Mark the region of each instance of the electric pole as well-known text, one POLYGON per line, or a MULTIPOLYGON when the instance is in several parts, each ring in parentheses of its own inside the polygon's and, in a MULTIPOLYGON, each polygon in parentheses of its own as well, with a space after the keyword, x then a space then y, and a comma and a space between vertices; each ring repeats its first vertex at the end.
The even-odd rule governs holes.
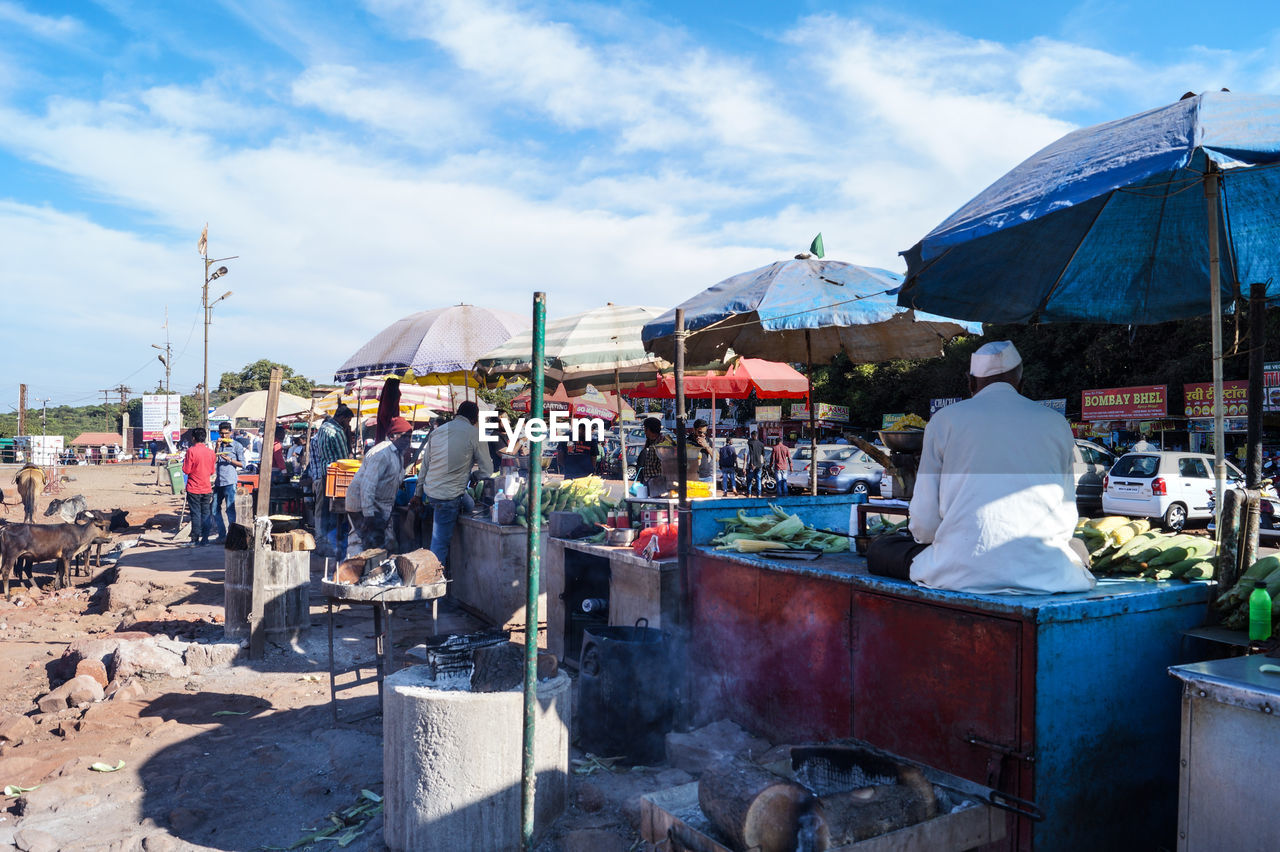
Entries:
POLYGON ((210 273, 210 268, 213 264, 232 259, 238 259, 238 256, 209 259, 207 248, 207 237, 208 225, 206 222, 198 246, 198 252, 202 257, 204 268, 204 280, 202 292, 202 301, 204 325, 204 370, 202 388, 202 401, 201 424, 208 430, 208 417, 210 398, 209 393, 208 360, 209 328, 211 321, 211 313, 214 305, 232 295, 232 291, 228 291, 210 303, 209 298, 209 283, 229 273, 228 267, 222 266, 210 273))
POLYGON ((18 422, 17 435, 26 435, 26 410, 27 384, 20 384, 20 390, 18 414, 18 422))
POLYGON ((112 389, 104 389, 99 391, 103 394, 104 398, 103 403, 104 425, 104 431, 110 431, 111 427, 110 425, 111 417, 108 409, 109 403, 108 395, 112 393, 112 389))

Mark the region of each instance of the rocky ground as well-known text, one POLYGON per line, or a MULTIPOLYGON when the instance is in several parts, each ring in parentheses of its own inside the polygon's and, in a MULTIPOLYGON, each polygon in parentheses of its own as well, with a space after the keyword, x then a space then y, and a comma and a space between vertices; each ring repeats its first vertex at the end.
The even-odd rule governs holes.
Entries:
MULTIPOLYGON (((340 693, 338 723, 330 705, 325 597, 319 593, 320 560, 313 559, 310 630, 295 643, 269 645, 264 660, 248 661, 239 645, 223 638, 223 550, 187 547, 172 539, 180 503, 145 465, 69 468, 63 495, 83 494, 91 508, 126 507, 132 527, 115 539, 133 543, 116 563, 76 579, 74 588, 49 592, 52 564, 37 566, 36 576, 47 590, 14 589, 10 601, 0 601, 0 808, 0 850, 140 850, 330 848, 329 843, 355 850, 384 849, 377 799, 382 789, 382 730, 373 683, 340 693), (345 826, 324 842, 313 838, 335 818, 345 826)), ((670 765, 610 771, 575 749, 571 757, 584 762, 571 777, 570 807, 541 841, 540 851, 608 852, 644 848, 638 833, 640 795, 688 781, 716 753, 749 749, 758 755, 770 746, 723 724, 700 735, 677 737, 670 765)), ((371 609, 357 606, 337 612, 335 659, 339 670, 373 655, 371 609)), ((394 626, 398 656, 430 636, 434 627, 427 608, 412 604, 396 610, 394 626)), ((436 630, 469 633, 482 625, 444 602, 436 630)), ((7 485, 13 473, 0 468, 0 480, 7 485)))

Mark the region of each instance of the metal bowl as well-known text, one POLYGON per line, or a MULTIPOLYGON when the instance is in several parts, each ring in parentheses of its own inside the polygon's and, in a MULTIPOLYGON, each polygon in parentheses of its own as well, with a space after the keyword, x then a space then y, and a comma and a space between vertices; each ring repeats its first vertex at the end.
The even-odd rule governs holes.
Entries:
POLYGON ((886 447, 895 452, 912 453, 918 453, 922 451, 924 430, 882 430, 877 433, 886 447))
POLYGON ((618 547, 631 545, 634 541, 636 537, 637 531, 631 528, 616 528, 609 531, 607 537, 607 541, 608 545, 618 547))

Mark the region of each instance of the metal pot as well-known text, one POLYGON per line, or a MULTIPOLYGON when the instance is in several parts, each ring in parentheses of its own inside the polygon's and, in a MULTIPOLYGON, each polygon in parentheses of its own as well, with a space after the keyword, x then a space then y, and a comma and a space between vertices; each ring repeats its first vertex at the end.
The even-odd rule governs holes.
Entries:
POLYGON ((631 545, 634 541, 636 537, 636 530, 629 528, 618 528, 608 531, 607 540, 608 545, 618 547, 631 545))

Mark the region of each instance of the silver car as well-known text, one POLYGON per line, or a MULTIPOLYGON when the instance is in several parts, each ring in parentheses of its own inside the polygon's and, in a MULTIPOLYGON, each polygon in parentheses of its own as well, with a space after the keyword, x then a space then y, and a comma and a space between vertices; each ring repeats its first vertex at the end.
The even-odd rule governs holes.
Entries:
MULTIPOLYGON (((818 488, 819 492, 864 494, 871 495, 879 488, 884 468, 857 447, 841 444, 819 444, 818 449, 818 488)), ((812 455, 809 446, 801 446, 792 452, 792 471, 787 474, 788 489, 792 491, 802 492, 808 489, 810 481, 809 466, 812 455)))

